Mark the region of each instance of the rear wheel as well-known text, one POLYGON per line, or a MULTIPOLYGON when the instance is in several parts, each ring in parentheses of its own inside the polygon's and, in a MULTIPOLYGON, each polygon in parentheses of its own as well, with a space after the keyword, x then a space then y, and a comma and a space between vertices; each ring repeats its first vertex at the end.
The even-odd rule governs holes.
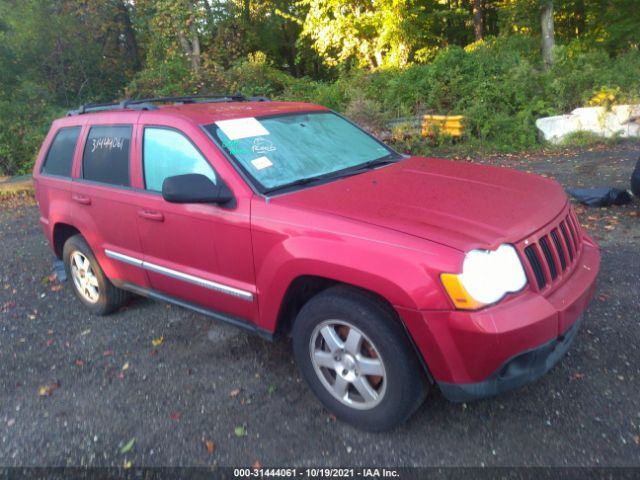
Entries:
POLYGON ((128 292, 115 287, 104 274, 89 246, 81 235, 74 235, 65 242, 63 250, 63 259, 67 275, 70 279, 75 293, 85 306, 94 313, 101 315, 109 314, 121 307, 128 297, 128 292))
POLYGON ((340 286, 330 288, 310 300, 301 310, 295 322, 293 330, 294 354, 301 373, 321 402, 341 420, 363 429, 371 431, 381 431, 390 429, 407 420, 423 401, 426 393, 426 383, 422 369, 411 344, 394 311, 377 297, 353 288, 340 286))

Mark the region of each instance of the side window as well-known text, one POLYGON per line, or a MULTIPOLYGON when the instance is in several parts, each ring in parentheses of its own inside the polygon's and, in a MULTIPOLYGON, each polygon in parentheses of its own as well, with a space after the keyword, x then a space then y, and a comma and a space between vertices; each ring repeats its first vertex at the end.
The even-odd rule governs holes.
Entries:
POLYGON ((58 131, 47 153, 41 172, 46 174, 70 177, 74 153, 81 128, 79 127, 63 128, 58 131))
POLYGON ((113 185, 124 186, 130 186, 129 171, 132 126, 95 126, 90 130, 84 150, 82 169, 84 179, 113 185))
POLYGON ((211 166, 193 144, 182 134, 174 130, 155 127, 146 127, 144 131, 143 160, 145 185, 146 190, 161 192, 164 178, 179 175, 193 173, 204 175, 216 184, 216 175, 211 166))

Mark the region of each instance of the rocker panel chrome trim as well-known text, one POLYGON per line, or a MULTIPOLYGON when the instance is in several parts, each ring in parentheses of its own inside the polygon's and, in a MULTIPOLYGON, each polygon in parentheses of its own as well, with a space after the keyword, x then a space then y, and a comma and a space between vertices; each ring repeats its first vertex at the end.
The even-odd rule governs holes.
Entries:
POLYGON ((250 292, 192 275, 181 272, 165 267, 148 262, 110 250, 105 249, 105 255, 110 258, 153 272, 157 273, 179 280, 222 293, 240 298, 249 301, 253 301, 253 294, 250 292))

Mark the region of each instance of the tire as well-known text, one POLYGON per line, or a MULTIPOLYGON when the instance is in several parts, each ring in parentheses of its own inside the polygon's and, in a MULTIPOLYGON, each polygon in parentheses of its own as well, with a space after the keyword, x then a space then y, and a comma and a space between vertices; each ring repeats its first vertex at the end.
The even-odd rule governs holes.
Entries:
POLYGON ((63 260, 67 276, 77 297, 93 313, 99 315, 107 315, 119 309, 129 297, 129 293, 115 287, 105 275, 87 242, 81 235, 74 235, 65 242, 63 249, 63 260))
POLYGON ((311 389, 328 410, 338 418, 358 428, 369 431, 382 431, 389 430, 405 422, 423 402, 427 392, 427 381, 421 364, 408 337, 394 310, 375 295, 351 287, 337 286, 325 290, 308 301, 299 312, 293 327, 293 346, 296 362, 303 377, 311 389))

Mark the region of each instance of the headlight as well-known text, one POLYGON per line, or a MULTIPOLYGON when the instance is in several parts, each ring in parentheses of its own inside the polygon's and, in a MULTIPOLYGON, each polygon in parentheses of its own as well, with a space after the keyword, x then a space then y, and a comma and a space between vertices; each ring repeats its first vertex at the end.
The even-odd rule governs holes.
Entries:
POLYGON ((504 244, 494 251, 480 250, 473 250, 467 253, 464 260, 462 273, 458 274, 441 273, 441 280, 448 294, 456 307, 460 309, 476 309, 496 302, 508 293, 520 291, 527 283, 526 275, 516 251, 512 245, 504 244))

